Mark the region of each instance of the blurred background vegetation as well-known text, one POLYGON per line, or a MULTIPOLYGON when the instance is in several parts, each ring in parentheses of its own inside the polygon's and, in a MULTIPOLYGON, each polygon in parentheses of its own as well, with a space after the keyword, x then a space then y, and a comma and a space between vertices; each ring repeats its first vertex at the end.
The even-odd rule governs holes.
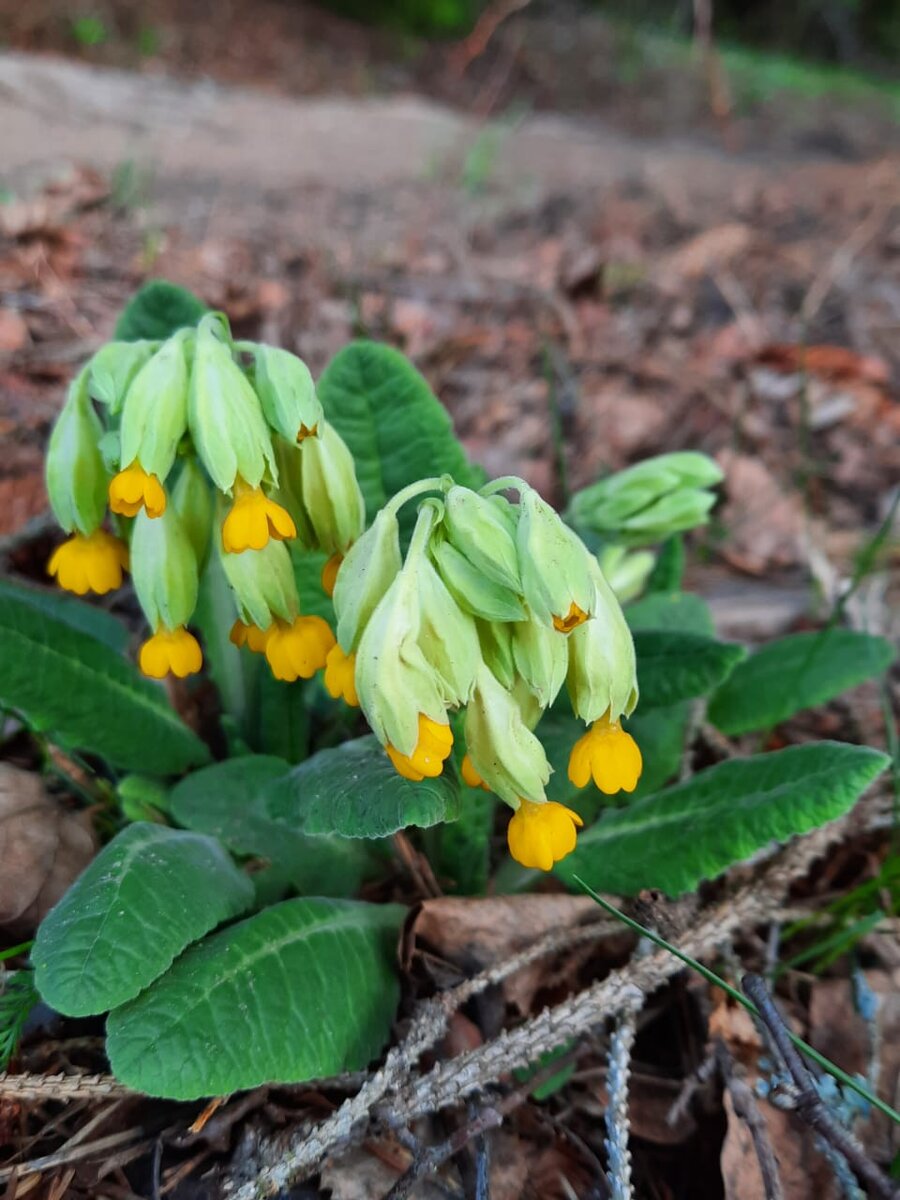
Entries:
MULTIPOLYGON (((867 66, 890 71, 900 50, 900 0, 738 0, 713 0, 715 33, 719 39, 739 42, 747 46, 844 66, 867 66)), ((438 35, 459 35, 471 27, 487 4, 482 0, 325 0, 326 6, 347 16, 397 28, 412 33, 438 35)), ((676 36, 689 36, 695 21, 695 4, 690 0, 588 0, 603 15, 638 25, 648 25, 676 36)), ((553 7, 553 0, 543 6, 553 7)))

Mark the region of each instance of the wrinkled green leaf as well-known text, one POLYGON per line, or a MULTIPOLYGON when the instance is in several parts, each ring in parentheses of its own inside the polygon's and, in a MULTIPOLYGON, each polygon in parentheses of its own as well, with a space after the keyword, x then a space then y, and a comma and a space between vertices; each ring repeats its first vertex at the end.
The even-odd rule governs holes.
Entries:
POLYGON ((108 844, 42 922, 32 952, 36 984, 44 1000, 65 1015, 79 1016, 103 1012, 132 998, 166 970, 182 949, 217 925, 244 912, 253 901, 253 888, 246 876, 238 870, 216 840, 154 824, 137 823, 129 826, 108 844))
POLYGON ((374 838, 387 836, 410 825, 428 827, 443 821, 455 820, 459 814, 459 783, 454 769, 448 764, 440 777, 414 782, 401 777, 374 736, 367 736, 319 752, 285 776, 269 785, 264 792, 264 802, 269 813, 274 819, 308 835, 336 834, 352 838, 374 838))
POLYGON ((0 594, 0 705, 19 712, 31 727, 70 748, 97 754, 116 767, 161 775, 175 773, 208 759, 208 749, 169 706, 163 689, 141 676, 133 666, 105 644, 11 595, 0 594))
POLYGON ((170 796, 171 811, 177 821, 192 830, 213 836, 237 854, 258 856, 272 863, 276 879, 268 878, 266 883, 274 889, 277 881, 296 887, 301 892, 326 896, 353 896, 371 863, 364 843, 344 838, 306 836, 273 820, 267 809, 264 796, 266 786, 290 772, 290 764, 277 757, 257 755, 227 760, 191 774, 176 785, 170 796))
POLYGON ((150 1094, 185 1100, 249 1089, 268 1082, 296 1082, 362 1068, 385 1046, 399 994, 393 968, 397 933, 406 909, 326 899, 293 899, 270 908, 189 948, 160 980, 134 1000, 109 1015, 107 1050, 115 1075, 128 1086, 150 1094))
POLYGON ((745 655, 744 647, 734 643, 724 643, 698 634, 657 630, 637 630, 634 635, 641 710, 670 705, 701 695, 722 682, 745 655))
POLYGON ((895 657, 894 649, 886 639, 847 629, 836 629, 796 634, 771 642, 738 666, 713 696, 708 709, 710 721, 725 733, 733 735, 772 727, 797 712, 826 702, 886 670, 895 657))
POLYGON ((164 280, 152 280, 142 286, 125 307, 117 322, 114 333, 115 339, 121 341, 137 341, 142 339, 157 341, 165 339, 185 326, 194 326, 209 310, 202 301, 184 288, 164 280))
POLYGON ((554 870, 569 884, 579 875, 596 890, 632 895, 645 888, 658 888, 672 896, 695 889, 702 880, 711 878, 769 845, 816 828, 846 813, 889 761, 887 756, 871 748, 822 741, 749 758, 725 761, 624 809, 609 811, 579 837, 577 849, 554 870))
MULTIPOLYGON (((340 351, 327 367, 318 383, 318 393, 329 421, 334 424, 354 455, 358 481, 366 499, 367 519, 370 523, 383 504, 403 487, 420 478, 450 473, 460 484, 479 487, 484 475, 470 464, 453 432, 450 418, 425 381, 403 354, 391 347, 371 341, 355 341, 340 351)), ((408 535, 415 517, 415 506, 409 505, 400 512, 401 528, 408 535)))
POLYGON ((126 649, 128 634, 125 625, 105 610, 62 593, 42 590, 0 577, 0 600, 7 597, 24 603, 56 620, 60 621, 106 645, 121 654, 126 649))

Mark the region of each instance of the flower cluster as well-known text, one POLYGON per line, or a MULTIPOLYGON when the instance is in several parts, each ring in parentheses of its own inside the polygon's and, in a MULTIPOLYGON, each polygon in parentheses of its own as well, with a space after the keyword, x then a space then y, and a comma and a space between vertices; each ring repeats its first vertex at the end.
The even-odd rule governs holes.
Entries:
POLYGON ((588 728, 572 748, 568 776, 579 788, 593 781, 603 792, 634 791, 642 766, 639 748, 620 723, 634 709, 638 697, 632 639, 620 607, 595 558, 555 511, 520 479, 497 480, 476 492, 445 478, 417 482, 394 497, 350 549, 337 574, 334 596, 338 644, 329 654, 330 691, 357 701, 400 775, 416 781, 441 775, 454 743, 449 713, 461 709, 466 751, 461 770, 466 784, 488 788, 515 810, 507 833, 511 852, 521 864, 546 870, 574 848, 577 813, 545 797, 551 768, 535 727, 565 683, 575 714, 588 728), (407 553, 402 555, 397 512, 403 503, 428 491, 439 493, 422 501, 407 553), (516 490, 516 504, 500 494, 516 490))
POLYGON ((310 373, 302 361, 284 350, 253 343, 234 343, 225 317, 210 313, 194 328, 184 328, 164 341, 112 342, 97 353, 74 381, 49 443, 46 473, 51 505, 61 526, 71 535, 52 555, 47 569, 67 590, 102 594, 121 585, 124 569, 131 569, 135 590, 152 632, 139 651, 140 668, 149 676, 189 675, 202 667, 201 645, 187 627, 197 604, 200 575, 211 552, 218 555, 235 598, 237 618, 231 640, 263 653, 279 679, 307 678, 322 667, 336 640, 325 620, 302 614, 286 539, 331 554, 322 583, 332 586, 339 561, 364 529, 365 510, 350 451, 324 416, 310 373))

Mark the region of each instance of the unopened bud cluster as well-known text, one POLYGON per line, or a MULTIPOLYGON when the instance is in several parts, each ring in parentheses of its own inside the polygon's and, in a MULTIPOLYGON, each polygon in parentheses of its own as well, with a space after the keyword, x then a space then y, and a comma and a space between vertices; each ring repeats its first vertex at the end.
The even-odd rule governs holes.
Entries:
POLYGON ((638 697, 633 644, 623 613, 594 556, 548 504, 522 480, 499 480, 476 492, 445 477, 411 485, 387 504, 349 551, 338 572, 334 595, 339 656, 368 722, 401 775, 416 781, 440 775, 453 748, 450 712, 462 709, 466 752, 461 767, 466 783, 493 791, 516 811, 509 828, 510 850, 523 865, 547 869, 574 847, 577 813, 547 799, 545 789, 552 769, 535 727, 565 684, 575 713, 589 728, 573 747, 568 774, 579 787, 593 780, 605 793, 634 789, 641 770, 640 751, 619 722, 634 709, 638 697), (409 547, 403 555, 397 511, 403 502, 430 491, 435 494, 422 501, 409 547), (517 503, 499 493, 517 491, 517 503))
POLYGON ((648 546, 674 534, 688 530, 706 522, 717 497, 709 489, 722 481, 722 471, 714 461, 702 453, 683 451, 660 455, 613 474, 575 493, 567 513, 575 526, 591 531, 624 546, 648 546))
POLYGON ((124 570, 130 567, 137 596, 153 633, 139 652, 141 669, 150 676, 187 675, 202 667, 201 645, 187 627, 195 610, 201 573, 210 554, 218 554, 235 599, 237 620, 231 639, 263 652, 279 679, 307 678, 322 667, 335 638, 324 620, 302 615, 287 539, 332 555, 329 576, 364 527, 364 504, 349 449, 325 418, 309 371, 299 358, 283 350, 253 343, 234 343, 225 317, 210 313, 194 328, 185 328, 163 341, 112 342, 99 351, 75 379, 51 437, 46 466, 48 492, 57 521, 72 536, 54 551, 48 568, 62 586, 77 593, 104 593, 121 585, 124 570))

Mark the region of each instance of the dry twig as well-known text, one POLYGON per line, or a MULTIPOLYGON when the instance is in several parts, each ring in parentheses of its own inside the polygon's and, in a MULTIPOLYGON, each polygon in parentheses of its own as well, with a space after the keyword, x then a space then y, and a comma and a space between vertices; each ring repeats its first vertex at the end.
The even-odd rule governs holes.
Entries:
MULTIPOLYGON (((528 1066, 544 1053, 591 1030, 630 1003, 636 989, 648 996, 684 968, 680 960, 663 950, 637 958, 599 982, 483 1046, 436 1065, 428 1074, 416 1074, 418 1059, 443 1036, 450 1013, 472 995, 544 954, 567 943, 554 934, 537 945, 422 1006, 405 1041, 390 1051, 382 1068, 332 1116, 312 1130, 285 1139, 261 1139, 255 1154, 261 1169, 247 1182, 229 1181, 222 1193, 237 1200, 252 1200, 277 1193, 296 1179, 309 1176, 328 1155, 363 1138, 373 1117, 395 1127, 428 1113, 460 1103, 514 1069, 528 1066)), ((697 924, 678 943, 680 949, 701 959, 740 929, 774 918, 792 882, 804 875, 814 861, 846 831, 846 817, 785 848, 765 866, 758 877, 703 913, 697 924)), ((581 930, 567 931, 567 935, 598 936, 599 925, 581 930)))
POLYGON ((756 1006, 762 1021, 789 1073, 796 1089, 795 1106, 798 1115, 846 1160, 854 1173, 870 1194, 882 1200, 897 1200, 900 1191, 867 1156, 862 1146, 829 1112, 816 1087, 814 1078, 790 1039, 784 1022, 775 1005, 761 976, 747 973, 742 980, 743 990, 756 1006))

